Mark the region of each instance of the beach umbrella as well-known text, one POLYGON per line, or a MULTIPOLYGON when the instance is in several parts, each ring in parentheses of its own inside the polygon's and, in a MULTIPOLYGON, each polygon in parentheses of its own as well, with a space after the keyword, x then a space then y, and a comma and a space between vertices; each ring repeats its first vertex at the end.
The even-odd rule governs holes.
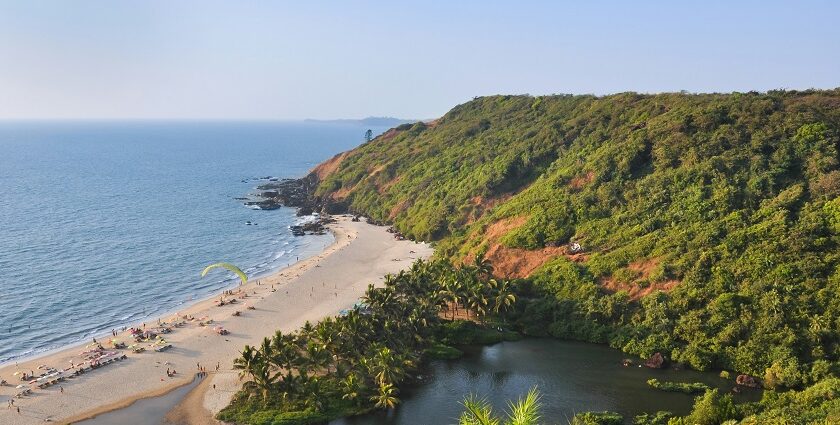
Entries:
POLYGON ((247 283, 248 278, 246 274, 233 264, 224 262, 218 262, 220 263, 215 263, 208 266, 201 272, 201 277, 203 277, 212 269, 222 267, 220 268, 225 268, 236 274, 240 279, 242 284, 247 283))

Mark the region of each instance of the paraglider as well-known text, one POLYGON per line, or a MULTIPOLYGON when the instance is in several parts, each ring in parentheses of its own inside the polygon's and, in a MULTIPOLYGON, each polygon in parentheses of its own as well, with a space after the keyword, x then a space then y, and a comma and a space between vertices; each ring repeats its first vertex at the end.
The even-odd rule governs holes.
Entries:
POLYGON ((242 284, 246 284, 248 279, 247 275, 234 265, 229 263, 223 262, 215 263, 208 266, 201 272, 201 277, 203 277, 207 274, 209 270, 219 267, 225 268, 231 271, 237 275, 240 279, 242 284))

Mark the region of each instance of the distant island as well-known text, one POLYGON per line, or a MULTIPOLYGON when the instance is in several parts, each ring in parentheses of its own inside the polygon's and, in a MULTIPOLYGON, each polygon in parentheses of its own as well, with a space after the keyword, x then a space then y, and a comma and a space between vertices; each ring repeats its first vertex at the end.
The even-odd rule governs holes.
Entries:
POLYGON ((414 119, 403 119, 391 117, 368 117, 360 119, 330 119, 326 120, 322 119, 306 119, 305 122, 336 124, 355 124, 386 127, 392 127, 407 123, 412 123, 418 121, 414 119))

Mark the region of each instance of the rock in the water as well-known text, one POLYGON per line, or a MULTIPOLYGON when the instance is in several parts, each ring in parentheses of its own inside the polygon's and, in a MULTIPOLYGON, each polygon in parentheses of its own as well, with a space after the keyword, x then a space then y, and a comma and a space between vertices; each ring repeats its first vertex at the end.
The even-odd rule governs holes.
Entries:
POLYGON ((757 378, 745 374, 741 374, 736 377, 736 385, 752 388, 759 388, 760 384, 757 378))
POLYGON ((325 225, 336 222, 336 220, 328 216, 322 216, 315 220, 299 225, 294 225, 289 227, 294 236, 302 236, 307 234, 312 235, 322 235, 326 233, 326 229, 325 225))
POLYGON ((265 200, 254 201, 250 201, 243 203, 247 206, 255 206, 262 210, 270 210, 277 209, 283 206, 283 204, 273 199, 263 199, 265 200))
POLYGON ((316 212, 327 214, 339 214, 347 212, 349 206, 346 201, 335 200, 328 196, 324 197, 315 196, 314 192, 320 180, 316 173, 311 173, 301 179, 280 179, 269 176, 258 179, 264 182, 256 187, 260 192, 255 194, 256 198, 251 200, 242 199, 245 205, 256 209, 269 210, 276 209, 284 206, 297 208, 297 216, 309 215, 316 212))
POLYGON ((644 366, 650 368, 659 369, 663 367, 665 363, 665 359, 661 353, 657 352, 652 356, 648 360, 644 362, 644 366))

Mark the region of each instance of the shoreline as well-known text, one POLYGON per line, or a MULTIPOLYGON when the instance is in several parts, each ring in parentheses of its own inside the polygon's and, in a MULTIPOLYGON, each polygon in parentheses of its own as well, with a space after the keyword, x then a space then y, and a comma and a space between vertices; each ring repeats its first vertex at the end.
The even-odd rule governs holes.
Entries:
MULTIPOLYGON (((196 305, 216 298, 223 295, 226 291, 239 288, 243 285, 236 284, 237 280, 231 279, 233 283, 207 295, 192 299, 181 304, 179 309, 166 310, 154 315, 147 316, 142 320, 117 326, 113 329, 138 327, 145 323, 153 322, 157 318, 161 319, 175 316, 182 311, 187 311, 196 305)), ((83 340, 68 343, 59 347, 49 349, 0 363, 0 377, 3 377, 2 371, 17 364, 27 363, 52 356, 68 350, 81 348, 88 344, 83 340)), ((266 270, 249 278, 249 283, 271 278, 277 274, 324 253, 337 241, 332 229, 327 229, 333 238, 332 242, 326 245, 320 250, 313 251, 311 254, 288 265, 266 270)), ((85 338, 96 338, 105 340, 113 337, 104 331, 100 333, 90 335, 85 338)), ((124 331, 120 331, 118 335, 123 335, 124 331)))
MULTIPOLYGON (((203 364, 210 373, 219 364, 220 372, 208 375, 218 387, 238 387, 238 381, 231 367, 233 360, 245 344, 255 344, 278 329, 294 329, 307 320, 316 320, 353 305, 369 283, 374 283, 386 273, 405 268, 416 259, 430 256, 433 250, 428 245, 396 240, 382 228, 339 216, 337 222, 328 226, 335 240, 321 252, 259 279, 261 286, 252 281, 234 290, 238 303, 220 307, 215 304, 215 295, 178 311, 180 317, 192 317, 202 321, 212 321, 212 326, 197 326, 193 319, 164 337, 174 348, 163 352, 132 353, 128 350, 123 351, 129 358, 44 389, 35 389, 31 395, 15 400, 15 406, 21 406, 22 414, 18 415, 12 410, 0 409, 0 422, 14 424, 77 421, 129 405, 137 400, 164 394, 191 381, 198 363, 203 364), (210 328, 221 325, 230 331, 230 335, 219 335, 210 328), (159 376, 168 368, 180 370, 175 376, 159 376), (326 288, 326 280, 332 280, 333 288, 326 288), (240 317, 233 317, 233 311, 241 311, 240 317), (352 244, 355 249, 345 249, 352 244)), ((54 353, 18 362, 19 370, 37 370, 36 362, 59 368, 64 367, 81 344, 54 353)), ((0 387, 0 398, 7 400, 19 390, 12 386, 0 387)), ((11 382, 14 365, 0 366, 0 375, 11 382)), ((225 398, 214 391, 215 404, 226 404, 225 398)), ((126 332, 120 332, 118 338, 126 342, 126 332)))

